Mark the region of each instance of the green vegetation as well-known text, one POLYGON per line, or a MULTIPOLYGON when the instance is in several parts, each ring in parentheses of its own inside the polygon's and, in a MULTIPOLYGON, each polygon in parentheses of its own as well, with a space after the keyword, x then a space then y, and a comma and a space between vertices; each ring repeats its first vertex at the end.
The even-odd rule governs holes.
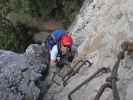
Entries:
POLYGON ((82 4, 84 0, 29 0, 30 4, 30 10, 32 15, 42 17, 45 19, 60 19, 58 20, 63 19, 64 21, 64 26, 66 27, 70 25, 70 24, 73 20, 75 16, 79 11, 82 4))
POLYGON ((32 35, 27 34, 27 30, 23 24, 19 24, 19 23, 15 26, 7 19, 3 17, 0 17, 0 42, 1 40, 0 44, 0 48, 2 49, 11 50, 17 52, 23 52, 28 45, 33 42, 32 39, 32 35))
POLYGON ((15 51, 19 52, 23 52, 26 47, 31 43, 33 42, 32 39, 32 35, 29 34, 29 30, 30 31, 22 22, 27 23, 33 20, 31 19, 34 18, 42 18, 45 20, 55 19, 59 20, 63 20, 64 24, 64 28, 65 26, 67 28, 73 20, 76 14, 78 13, 81 6, 84 0, 0 0, 0 41, 1 41, 0 45, 0 49, 6 49, 15 51), (19 24, 18 26, 18 22, 20 22, 19 24))

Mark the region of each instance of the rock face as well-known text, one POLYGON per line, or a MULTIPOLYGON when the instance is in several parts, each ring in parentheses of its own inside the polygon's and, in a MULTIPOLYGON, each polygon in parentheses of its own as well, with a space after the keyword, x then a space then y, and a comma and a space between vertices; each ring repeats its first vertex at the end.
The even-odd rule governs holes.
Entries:
MULTIPOLYGON (((117 56, 121 49, 120 46, 121 43, 126 40, 133 41, 133 11, 133 0, 86 0, 83 5, 80 11, 75 20, 69 29, 73 36, 75 40, 75 45, 78 46, 79 57, 93 61, 93 65, 90 67, 83 66, 80 70, 78 74, 74 75, 69 81, 68 79, 68 83, 65 87, 57 86, 52 86, 49 90, 47 95, 45 95, 44 100, 68 100, 68 94, 77 86, 99 69, 105 67, 112 69, 117 60, 117 56)), ((12 52, 6 51, 0 51, 0 80, 1 78, 0 87, 0 100, 20 100, 24 99, 33 100, 37 99, 41 90, 36 86, 35 81, 39 79, 42 75, 41 71, 42 72, 46 67, 44 59, 42 47, 38 45, 31 45, 24 54, 20 55, 12 52)), ((133 96, 132 90, 133 88, 133 58, 132 54, 125 54, 125 58, 120 62, 118 73, 118 77, 117 86, 120 97, 120 100, 132 100, 133 96)), ((109 73, 100 74, 92 80, 87 83, 76 92, 72 96, 72 100, 93 100, 99 89, 105 82, 105 79, 112 73, 108 72, 109 73)), ((100 100, 113 100, 112 91, 111 89, 106 89, 102 96, 100 100)))
MULTIPOLYGON (((103 67, 107 67, 111 69, 112 69, 117 60, 117 56, 120 50, 121 50, 120 45, 122 42, 127 40, 129 41, 133 41, 133 30, 132 26, 133 22, 133 11, 132 9, 133 5, 133 1, 131 0, 86 0, 83 5, 79 13, 69 29, 69 31, 73 33, 72 34, 75 40, 75 45, 78 46, 79 56, 80 57, 91 60, 93 64, 91 68, 84 66, 83 67, 79 72, 79 73, 74 76, 68 81, 70 83, 65 87, 64 87, 62 91, 54 95, 54 100, 69 100, 68 98, 68 94, 79 84, 84 80, 89 77, 100 68, 103 67)), ((124 59, 120 62, 120 67, 118 71, 118 77, 119 79, 117 83, 118 91, 120 96, 120 100, 132 100, 132 97, 133 93, 131 92, 132 88, 133 74, 132 75, 133 67, 133 63, 132 54, 128 55, 126 54, 124 59)), ((106 77, 110 75, 110 73, 106 74, 103 74, 89 82, 76 92, 72 95, 72 100, 94 100, 95 95, 96 95, 98 90, 103 83, 105 83, 105 81, 106 77)), ((102 96, 100 100, 113 100, 112 91, 111 89, 106 89, 102 96)))
POLYGON ((38 98, 40 91, 40 90, 36 85, 36 80, 37 82, 42 75, 42 70, 43 72, 46 68, 46 66, 43 60, 44 60, 43 51, 42 47, 39 45, 34 44, 32 45, 31 45, 27 48, 25 53, 23 54, 17 54, 13 52, 8 51, 0 50, 0 100, 35 100, 38 98))

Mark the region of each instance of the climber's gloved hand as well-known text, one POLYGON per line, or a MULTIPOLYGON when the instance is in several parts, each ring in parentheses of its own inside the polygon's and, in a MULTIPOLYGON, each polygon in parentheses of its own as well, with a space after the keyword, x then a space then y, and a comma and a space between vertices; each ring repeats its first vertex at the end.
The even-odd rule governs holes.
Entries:
POLYGON ((61 68, 65 65, 69 65, 71 62, 71 60, 70 62, 68 58, 64 56, 65 57, 63 57, 59 60, 57 62, 57 67, 61 68))

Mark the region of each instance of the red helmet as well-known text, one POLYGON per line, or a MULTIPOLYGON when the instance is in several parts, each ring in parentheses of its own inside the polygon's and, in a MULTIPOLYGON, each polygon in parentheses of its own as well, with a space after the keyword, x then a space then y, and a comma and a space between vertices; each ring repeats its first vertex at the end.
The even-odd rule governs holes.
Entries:
POLYGON ((63 35, 61 39, 61 43, 63 46, 70 47, 71 47, 73 43, 73 39, 72 39, 71 35, 65 35, 64 36, 63 35))

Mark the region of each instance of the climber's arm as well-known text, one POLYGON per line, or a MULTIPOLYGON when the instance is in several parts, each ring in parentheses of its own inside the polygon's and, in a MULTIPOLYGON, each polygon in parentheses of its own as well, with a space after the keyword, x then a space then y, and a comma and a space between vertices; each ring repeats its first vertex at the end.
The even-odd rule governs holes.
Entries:
POLYGON ((69 61, 71 62, 76 58, 78 57, 78 51, 76 47, 74 46, 72 46, 71 51, 69 57, 69 61))
POLYGON ((52 49, 50 53, 50 65, 56 65, 56 62, 58 51, 56 44, 52 49))

